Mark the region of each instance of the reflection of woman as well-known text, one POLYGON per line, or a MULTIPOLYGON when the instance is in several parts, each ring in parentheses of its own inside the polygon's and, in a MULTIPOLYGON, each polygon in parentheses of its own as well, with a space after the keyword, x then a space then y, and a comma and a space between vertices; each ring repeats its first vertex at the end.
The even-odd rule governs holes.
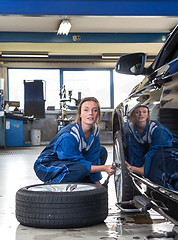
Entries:
MULTIPOLYGON (((126 164, 129 171, 136 173, 140 175, 143 175, 150 178, 153 172, 158 175, 158 173, 161 175, 156 177, 160 178, 156 180, 158 184, 163 185, 161 183, 163 175, 164 170, 163 169, 165 166, 163 161, 164 160, 163 154, 153 161, 161 162, 162 166, 162 170, 158 169, 151 169, 155 167, 154 166, 152 161, 153 155, 154 157, 155 152, 162 151, 165 149, 172 147, 173 143, 173 137, 171 133, 166 128, 155 121, 149 121, 149 109, 145 106, 137 106, 131 113, 130 117, 132 122, 128 125, 128 130, 126 135, 127 145, 127 150, 128 158, 126 164)), ((159 166, 161 165, 156 163, 155 166, 159 166)))
POLYGON ((105 148, 100 145, 99 133, 98 128, 96 124, 100 121, 101 117, 101 112, 99 103, 97 99, 93 97, 89 97, 83 99, 80 103, 78 109, 77 117, 77 121, 64 127, 48 145, 42 152, 36 161, 34 165, 34 169, 39 179, 46 183, 73 182, 91 182, 95 183, 100 184, 99 180, 102 178, 100 172, 104 171, 109 175, 114 174, 115 170, 113 170, 111 165, 104 165, 106 161, 107 157, 107 152, 105 148))

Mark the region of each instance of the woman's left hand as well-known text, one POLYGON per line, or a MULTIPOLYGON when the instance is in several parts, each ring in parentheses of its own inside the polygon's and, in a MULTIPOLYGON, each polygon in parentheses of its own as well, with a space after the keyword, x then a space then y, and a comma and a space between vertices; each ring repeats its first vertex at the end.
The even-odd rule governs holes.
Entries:
POLYGON ((125 162, 126 166, 129 171, 130 171, 131 173, 132 167, 126 160, 125 162))
POLYGON ((101 181, 96 181, 96 184, 100 186, 103 185, 99 182, 101 181))
POLYGON ((144 175, 144 166, 140 167, 131 166, 128 162, 124 162, 126 163, 126 168, 127 166, 128 171, 141 175, 144 175))
POLYGON ((105 171, 109 176, 113 175, 116 171, 116 168, 112 168, 114 167, 111 165, 104 165, 105 169, 105 171))

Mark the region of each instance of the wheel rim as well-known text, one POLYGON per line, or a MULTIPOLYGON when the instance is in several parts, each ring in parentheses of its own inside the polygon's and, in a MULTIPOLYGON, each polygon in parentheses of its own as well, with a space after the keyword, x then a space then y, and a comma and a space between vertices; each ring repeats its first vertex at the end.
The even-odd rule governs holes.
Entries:
POLYGON ((72 183, 69 183, 65 184, 48 184, 32 186, 27 189, 31 191, 49 192, 69 192, 86 191, 90 191, 95 189, 97 188, 93 185, 82 184, 72 183))
POLYGON ((114 146, 114 162, 116 162, 117 166, 117 170, 114 176, 115 181, 115 185, 117 200, 119 202, 121 202, 123 197, 123 181, 121 165, 121 161, 120 148, 119 142, 116 138, 114 146))

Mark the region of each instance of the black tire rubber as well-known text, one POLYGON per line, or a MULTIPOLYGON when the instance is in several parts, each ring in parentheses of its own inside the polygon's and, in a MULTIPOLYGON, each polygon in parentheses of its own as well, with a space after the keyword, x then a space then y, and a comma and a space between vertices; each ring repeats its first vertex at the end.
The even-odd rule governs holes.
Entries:
POLYGON ((33 191, 29 190, 30 187, 43 185, 41 184, 37 185, 33 185, 21 188, 17 191, 16 196, 16 217, 19 222, 23 225, 32 227, 49 228, 67 228, 84 227, 104 222, 108 214, 108 195, 107 191, 104 187, 93 184, 84 184, 95 186, 95 188, 91 190, 85 191, 59 192, 55 192, 33 191))
MULTIPOLYGON (((118 187, 116 180, 118 176, 115 176, 115 186, 116 190, 117 198, 118 203, 125 201, 127 201, 132 200, 135 195, 135 190, 134 185, 133 183, 126 167, 125 160, 123 145, 122 140, 121 131, 119 130, 115 133, 114 138, 114 152, 113 150, 114 157, 113 155, 114 162, 118 163, 119 162, 120 175, 121 181, 118 187)), ((116 173, 117 175, 117 172, 116 173)))

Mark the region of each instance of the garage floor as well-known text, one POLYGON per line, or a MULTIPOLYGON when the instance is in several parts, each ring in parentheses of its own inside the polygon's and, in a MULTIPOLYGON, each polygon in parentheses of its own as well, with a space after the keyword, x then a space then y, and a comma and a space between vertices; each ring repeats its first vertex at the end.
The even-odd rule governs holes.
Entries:
MULTIPOLYGON (((68 240, 72 239, 99 240, 133 239, 148 239, 145 237, 153 233, 160 234, 172 230, 173 226, 174 225, 167 221, 162 216, 151 210, 148 215, 135 215, 131 214, 127 215, 121 214, 115 205, 116 201, 115 194, 113 177, 110 178, 108 192, 109 190, 109 214, 104 223, 90 227, 73 229, 44 229, 32 228, 20 225, 15 216, 15 194, 18 189, 24 186, 41 183, 37 178, 33 170, 33 165, 34 161, 43 148, 42 146, 37 147, 15 148, 0 149, 0 239, 21 240, 68 240)), ((107 145, 108 153, 109 151, 108 163, 112 163, 112 146, 107 145)), ((107 175, 103 174, 103 182, 105 179, 107 175)), ((151 238, 155 240, 159 238, 151 238)), ((160 239, 166 239, 165 237, 160 239)))

